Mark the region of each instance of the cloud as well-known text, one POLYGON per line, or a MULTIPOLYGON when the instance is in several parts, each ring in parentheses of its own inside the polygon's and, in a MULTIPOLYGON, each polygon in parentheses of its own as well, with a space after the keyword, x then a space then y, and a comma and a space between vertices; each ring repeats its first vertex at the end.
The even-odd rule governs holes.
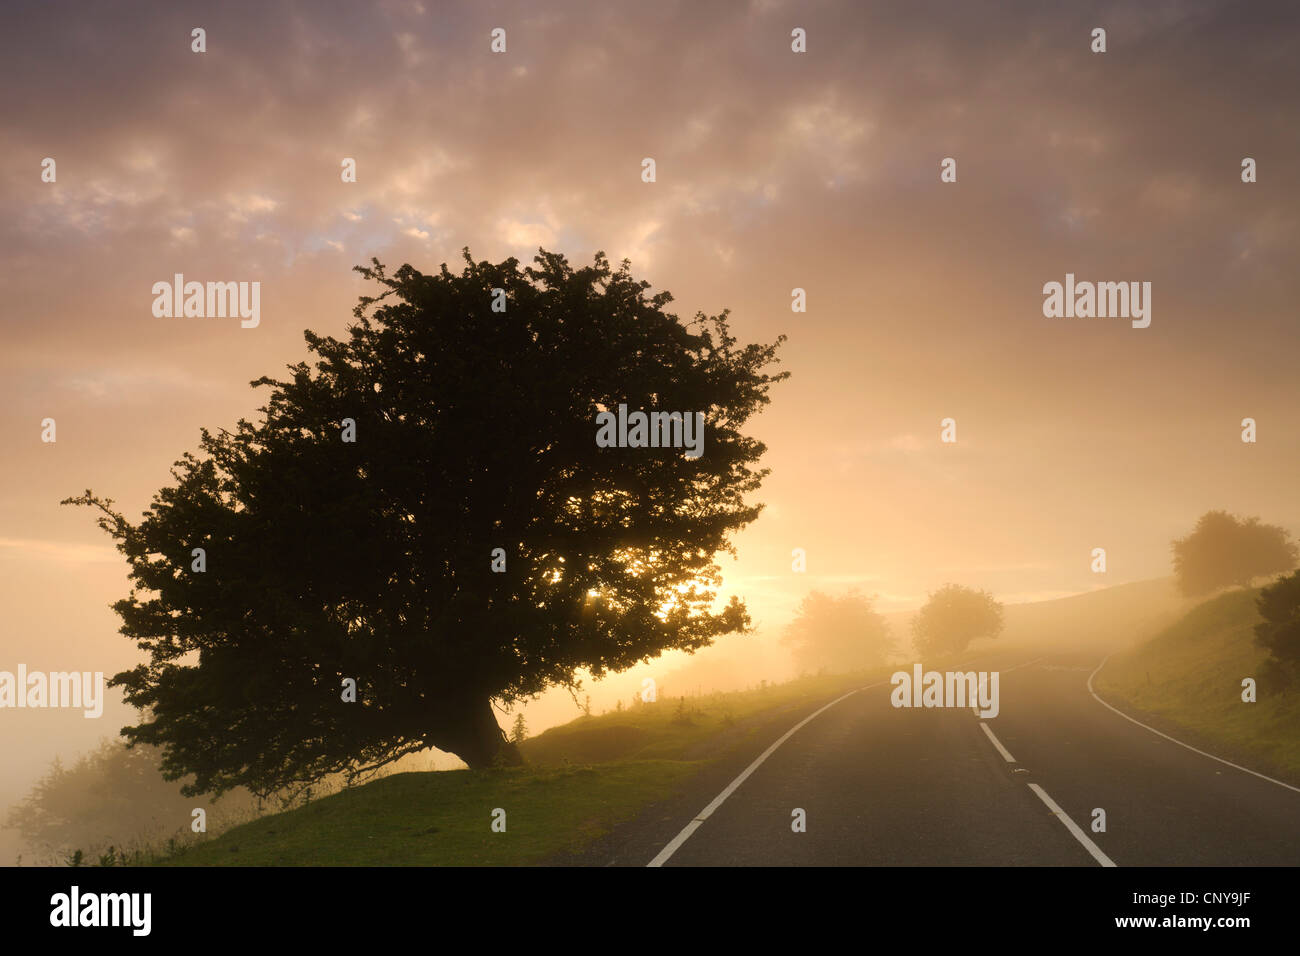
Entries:
POLYGON ((242 223, 247 221, 251 216, 275 211, 281 204, 277 201, 265 196, 254 194, 245 195, 230 195, 226 197, 225 202, 229 210, 228 217, 233 221, 242 223))
POLYGON ((557 232, 553 227, 540 223, 528 223, 510 220, 502 220, 498 225, 498 233, 509 246, 522 247, 534 252, 538 248, 554 248, 557 241, 557 232))
POLYGON ((88 545, 41 540, 8 538, 0 537, 0 556, 21 559, 42 559, 72 565, 111 563, 120 563, 123 559, 113 547, 100 545, 88 545))
POLYGON ((160 393, 193 392, 220 390, 222 386, 210 380, 195 375, 192 370, 175 366, 162 366, 146 369, 114 366, 89 369, 57 379, 60 386, 93 401, 149 402, 158 400, 160 393))

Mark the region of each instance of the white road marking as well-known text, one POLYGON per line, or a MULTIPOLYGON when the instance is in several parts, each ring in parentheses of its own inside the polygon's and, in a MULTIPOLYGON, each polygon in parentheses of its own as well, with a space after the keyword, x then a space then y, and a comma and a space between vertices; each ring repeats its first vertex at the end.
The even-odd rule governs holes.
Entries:
POLYGON ((1014 758, 996 737, 987 723, 981 721, 979 725, 988 737, 998 751, 1008 763, 1016 763, 1014 758))
POLYGON ((1194 747, 1139 721, 1116 708, 1100 698, 1093 688, 1093 679, 1112 655, 1108 654, 1090 675, 1087 682, 1087 688, 1094 699, 1113 712, 1157 735, 1194 752, 1241 771, 1293 791, 1300 792, 1300 788, 1239 765, 1194 747))
POLYGON ((798 730, 837 703, 861 691, 891 683, 887 679, 852 691, 830 702, 794 726, 768 748, 739 775, 720 793, 647 864, 648 867, 661 867, 686 841, 759 766, 788 739, 798 730))
POLYGON ((1041 656, 1028 662, 1024 662, 1002 672, 1004 674, 1009 673, 1022 667, 1029 666, 1044 659, 1045 658, 1041 656))
POLYGON ((1058 817, 1068 830, 1103 867, 1113 867, 1117 866, 1088 836, 1052 799, 1038 784, 1029 783, 1028 787, 1036 793, 1052 812, 1058 817))

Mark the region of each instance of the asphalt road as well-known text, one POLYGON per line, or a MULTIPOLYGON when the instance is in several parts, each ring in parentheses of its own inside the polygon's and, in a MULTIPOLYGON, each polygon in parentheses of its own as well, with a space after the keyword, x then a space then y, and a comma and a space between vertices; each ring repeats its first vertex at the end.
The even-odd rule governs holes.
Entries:
POLYGON ((858 691, 823 710, 783 741, 738 786, 735 779, 777 740, 828 702, 775 716, 755 736, 753 745, 702 774, 681 797, 656 806, 611 834, 581 862, 600 865, 737 866, 1294 866, 1300 863, 1300 793, 1217 762, 1153 733, 1103 706, 1088 689, 1088 679, 1101 660, 1096 651, 1036 658, 993 655, 968 662, 963 669, 1000 670, 1000 713, 984 721, 968 709, 892 708, 888 683, 858 691), (1106 832, 1092 831, 1095 807, 1106 811, 1106 832), (806 832, 792 831, 795 808, 806 813, 806 832), (992 738, 1014 759, 1006 760, 992 738))

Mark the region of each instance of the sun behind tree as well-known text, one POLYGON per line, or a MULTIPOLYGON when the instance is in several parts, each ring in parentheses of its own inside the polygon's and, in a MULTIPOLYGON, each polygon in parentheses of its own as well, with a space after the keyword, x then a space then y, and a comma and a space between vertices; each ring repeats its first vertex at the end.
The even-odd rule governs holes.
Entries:
POLYGON ((196 775, 190 793, 219 792, 241 784, 260 794, 339 771, 369 770, 431 746, 456 754, 473 768, 520 758, 499 727, 493 709, 573 681, 579 667, 598 677, 675 649, 698 650, 723 634, 748 631, 750 617, 737 598, 717 609, 718 551, 733 551, 729 536, 757 518, 762 506, 746 501, 768 472, 754 468, 766 447, 740 429, 768 400, 768 386, 789 374, 767 374, 779 344, 737 346, 723 314, 684 322, 662 309, 671 299, 597 253, 594 265, 576 271, 558 254, 540 251, 534 267, 473 261, 466 249, 464 272, 424 275, 406 264, 389 278, 379 261, 357 270, 383 290, 362 300, 344 340, 304 332, 315 361, 291 366, 288 379, 253 382, 272 391, 261 421, 201 435, 202 456, 186 453, 138 525, 91 492, 68 502, 100 508, 100 522, 129 561, 133 591, 113 606, 149 661, 112 679, 147 716, 124 736, 163 747, 165 773, 196 775), (634 409, 703 412, 708 436, 702 457, 671 447, 597 447, 596 417, 622 404, 634 409))

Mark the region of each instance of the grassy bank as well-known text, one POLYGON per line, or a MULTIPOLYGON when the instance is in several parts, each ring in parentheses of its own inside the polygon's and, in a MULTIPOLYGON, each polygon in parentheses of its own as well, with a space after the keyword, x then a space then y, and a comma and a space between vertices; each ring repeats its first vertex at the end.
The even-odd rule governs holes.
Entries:
POLYGON ((527 767, 482 771, 467 770, 396 774, 315 801, 307 806, 255 820, 151 862, 167 865, 528 865, 555 854, 575 852, 648 805, 671 796, 704 765, 752 739, 765 720, 864 683, 863 677, 831 676, 808 678, 734 693, 666 699, 599 716, 583 717, 522 743, 527 767), (493 811, 505 810, 505 832, 492 830, 493 811))
POLYGON ((258 819, 186 849, 163 863, 198 866, 517 865, 535 862, 552 853, 575 850, 647 802, 669 796, 676 784, 695 770, 693 763, 682 761, 635 761, 607 765, 556 769, 519 768, 494 771, 452 771, 398 774, 315 801, 306 807, 258 819), (493 810, 505 810, 505 832, 492 832, 493 810))
POLYGON ((1104 698, 1141 719, 1141 713, 1154 717, 1153 725, 1178 737, 1177 730, 1189 732, 1183 739, 1210 752, 1293 783, 1300 782, 1300 688, 1290 688, 1285 694, 1260 685, 1256 703, 1242 702, 1242 678, 1259 678, 1259 666, 1267 656, 1254 642, 1253 626, 1260 620, 1255 605, 1258 589, 1230 591, 1195 607, 1180 620, 1133 650, 1111 657, 1093 685, 1104 698))

